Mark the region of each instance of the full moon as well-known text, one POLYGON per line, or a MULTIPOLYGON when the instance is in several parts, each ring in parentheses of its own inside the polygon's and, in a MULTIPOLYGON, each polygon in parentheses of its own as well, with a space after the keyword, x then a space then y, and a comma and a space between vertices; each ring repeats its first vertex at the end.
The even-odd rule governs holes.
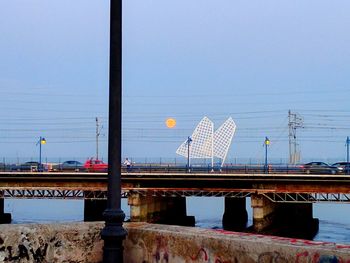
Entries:
POLYGON ((176 125, 176 120, 172 118, 167 118, 165 122, 167 127, 170 128, 174 128, 176 125))

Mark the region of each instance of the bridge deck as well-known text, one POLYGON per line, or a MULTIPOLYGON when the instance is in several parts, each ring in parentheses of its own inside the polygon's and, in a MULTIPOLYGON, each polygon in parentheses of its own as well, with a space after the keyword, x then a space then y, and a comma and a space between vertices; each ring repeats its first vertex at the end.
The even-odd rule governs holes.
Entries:
MULTIPOLYGON (((269 195, 272 200, 310 201, 309 197, 313 195, 313 200, 324 200, 333 199, 348 202, 350 194, 350 176, 344 175, 315 175, 293 174, 254 174, 188 173, 131 173, 122 173, 122 189, 125 197, 130 191, 161 196, 220 196, 243 197, 253 194, 269 195)), ((79 173, 75 172, 69 173, 35 172, 0 172, 0 196, 23 198, 104 198, 107 187, 107 173, 79 173)))
MULTIPOLYGON (((350 176, 344 175, 319 175, 287 174, 207 174, 175 173, 122 173, 122 185, 123 189, 145 188, 150 190, 171 188, 179 190, 186 189, 201 189, 201 191, 219 189, 223 191, 240 191, 245 190, 261 192, 300 193, 350 193, 350 176)), ((33 172, 0 172, 0 190, 11 189, 9 190, 24 189, 50 189, 96 191, 105 191, 107 184, 107 173, 67 173, 33 172)))

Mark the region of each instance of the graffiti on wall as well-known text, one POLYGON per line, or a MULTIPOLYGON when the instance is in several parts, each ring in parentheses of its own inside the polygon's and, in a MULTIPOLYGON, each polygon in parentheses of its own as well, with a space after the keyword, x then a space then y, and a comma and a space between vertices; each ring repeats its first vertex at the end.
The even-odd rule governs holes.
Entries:
MULTIPOLYGON (((299 252, 295 255, 285 255, 278 251, 266 251, 257 255, 250 255, 249 252, 243 253, 238 252, 235 256, 225 254, 224 252, 221 254, 205 247, 199 247, 194 254, 192 249, 187 250, 188 254, 178 255, 171 255, 173 250, 169 244, 167 237, 163 236, 156 236, 154 245, 151 262, 160 263, 166 263, 171 262, 170 258, 174 259, 177 257, 185 259, 185 262, 192 263, 234 263, 249 259, 247 262, 268 263, 287 263, 291 262, 300 263, 350 263, 350 260, 345 260, 339 256, 330 254, 331 255, 321 254, 317 252, 311 252, 307 250, 299 252)), ((309 245, 317 245, 318 242, 314 242, 309 245)), ((149 261, 143 261, 143 263, 147 263, 149 261)), ((311 241, 304 241, 307 243, 311 241)))
POLYGON ((41 236, 35 237, 37 238, 32 238, 27 235, 22 233, 21 241, 16 244, 15 242, 7 242, 2 238, 0 236, 0 262, 24 262, 43 263, 48 262, 48 252, 50 246, 56 249, 62 246, 61 240, 56 237, 51 238, 48 242, 44 240, 41 236))
POLYGON ((22 262, 22 260, 29 262, 40 263, 48 262, 45 260, 49 244, 44 242, 40 238, 40 241, 36 248, 34 248, 27 242, 23 242, 22 244, 14 245, 5 245, 4 241, 0 236, 0 262, 22 262))

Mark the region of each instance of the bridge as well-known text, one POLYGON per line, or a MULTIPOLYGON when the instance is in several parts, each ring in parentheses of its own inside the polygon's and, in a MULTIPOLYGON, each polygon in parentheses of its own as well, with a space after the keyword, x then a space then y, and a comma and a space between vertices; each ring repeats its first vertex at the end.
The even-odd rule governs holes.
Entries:
MULTIPOLYGON (((343 202, 350 203, 350 176, 344 175, 315 175, 293 174, 256 174, 252 173, 242 174, 204 173, 188 173, 170 172, 166 173, 152 172, 122 172, 122 192, 124 197, 136 192, 144 196, 148 195, 165 197, 178 196, 186 197, 193 196, 247 197, 253 194, 260 194, 265 196, 273 202, 343 202)), ((0 197, 11 198, 62 198, 67 199, 71 198, 98 199, 105 199, 107 187, 107 173, 92 173, 66 172, 62 173, 42 172, 0 172, 0 197)))
MULTIPOLYGON (((253 210, 253 230, 260 233, 272 228, 280 228, 281 224, 293 228, 302 229, 312 236, 318 228, 318 221, 312 217, 312 203, 319 202, 339 202, 350 203, 350 176, 344 175, 318 175, 275 173, 271 174, 249 173, 245 174, 235 173, 187 173, 170 171, 166 172, 160 172, 135 171, 135 172, 122 172, 122 196, 129 199, 131 221, 142 221, 186 225, 194 225, 194 218, 186 214, 186 196, 225 197, 225 211, 223 217, 223 225, 225 229, 234 230, 243 230, 247 223, 246 198, 250 197, 253 210)), ((102 220, 102 213, 106 206, 107 184, 107 173, 86 173, 72 172, 68 173, 36 172, 0 172, 0 208, 4 218, 8 217, 3 211, 4 198, 42 198, 81 199, 85 200, 84 216, 86 221, 102 220)))

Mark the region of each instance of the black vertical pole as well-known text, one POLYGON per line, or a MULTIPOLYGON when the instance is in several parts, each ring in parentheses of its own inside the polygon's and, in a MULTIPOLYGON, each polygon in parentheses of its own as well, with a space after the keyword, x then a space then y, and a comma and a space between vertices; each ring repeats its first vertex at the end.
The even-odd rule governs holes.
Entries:
POLYGON ((265 137, 265 142, 264 140, 265 148, 265 163, 264 168, 266 175, 268 172, 268 149, 267 151, 269 141, 267 137, 265 137))
POLYGON ((188 137, 187 142, 187 148, 188 146, 187 151, 187 172, 190 172, 191 171, 190 166, 190 144, 192 140, 190 137, 188 137))
MULTIPOLYGON (((40 135, 39 142, 39 165, 41 165, 41 155, 42 147, 41 149, 42 145, 41 147, 42 138, 40 135)), ((39 170, 39 167, 38 168, 39 170)))
POLYGON ((347 163, 349 163, 349 149, 350 139, 348 135, 347 137, 346 143, 347 149, 347 163))
POLYGON ((350 173, 349 160, 349 149, 350 139, 348 135, 347 138, 346 142, 347 150, 347 164, 345 166, 345 170, 346 174, 349 174, 350 173))
POLYGON ((267 145, 265 141, 265 172, 267 175, 267 145))
POLYGON ((103 214, 105 219, 105 226, 100 235, 104 241, 103 254, 103 263, 116 263, 123 262, 123 247, 122 243, 126 235, 126 231, 123 227, 123 223, 125 215, 121 208, 121 139, 122 99, 122 0, 110 0, 110 55, 109 86, 109 126, 108 149, 108 184, 107 207, 103 214))

